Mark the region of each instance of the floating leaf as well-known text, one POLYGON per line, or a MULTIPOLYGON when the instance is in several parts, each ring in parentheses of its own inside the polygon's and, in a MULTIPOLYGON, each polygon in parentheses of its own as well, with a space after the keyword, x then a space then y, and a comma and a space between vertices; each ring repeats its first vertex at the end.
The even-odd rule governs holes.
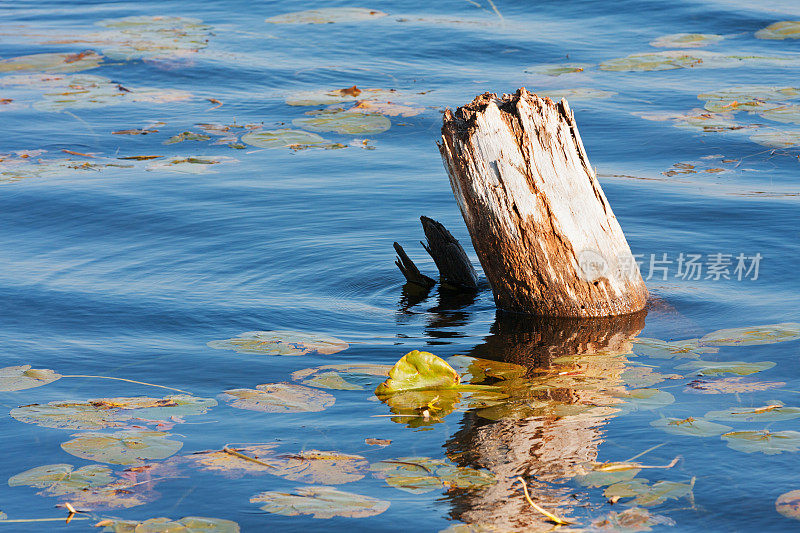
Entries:
POLYGON ((602 463, 592 465, 592 470, 585 474, 574 476, 576 482, 583 486, 590 487, 601 487, 615 484, 620 482, 632 480, 641 472, 641 465, 633 463, 602 463))
POLYGON ((800 38, 800 21, 780 21, 772 24, 756 32, 754 37, 761 39, 777 40, 792 39, 796 39, 800 38))
POLYGON ((687 391, 709 394, 736 393, 744 393, 762 391, 785 386, 786 382, 764 382, 744 381, 744 377, 731 377, 712 380, 695 380, 689 383, 687 391))
POLYGON ((439 390, 456 388, 460 383, 460 376, 447 362, 431 353, 415 350, 403 356, 389 371, 389 378, 375 389, 375 393, 379 397, 399 392, 428 390, 439 390))
POLYGON ((362 89, 355 86, 351 87, 339 89, 320 89, 301 91, 292 94, 286 98, 286 104, 293 106, 312 106, 338 104, 351 102, 353 103, 360 102, 381 100, 383 101, 394 100, 398 94, 394 89, 389 90, 372 88, 362 89))
POLYGON ((782 101, 800 98, 800 89, 793 87, 782 87, 763 85, 754 85, 750 86, 741 86, 728 88, 698 95, 698 99, 705 101, 705 109, 717 113, 742 111, 755 112, 780 106, 782 101))
POLYGON ((358 518, 374 516, 382 513, 389 508, 389 502, 324 486, 308 486, 295 489, 294 493, 264 492, 257 494, 250 499, 251 503, 265 503, 260 508, 270 513, 288 516, 311 515, 315 518, 332 518, 336 516, 352 518, 358 518))
POLYGON ((276 129, 278 130, 257 131, 251 132, 242 136, 241 141, 250 145, 263 148, 280 148, 298 146, 306 146, 322 144, 326 142, 324 138, 316 134, 300 130, 284 129, 276 129))
POLYGON ((369 100, 360 100, 356 105, 346 110, 350 112, 374 114, 379 114, 387 116, 392 116, 411 117, 421 114, 424 110, 424 108, 413 107, 405 105, 389 102, 380 102, 369 100))
POLYGON ((338 365, 326 365, 292 372, 292 379, 313 387, 342 390, 362 390, 366 387, 374 387, 383 379, 388 376, 389 371, 392 367, 388 365, 372 364, 342 364, 338 365))
POLYGON ((550 76, 557 76, 565 74, 578 73, 595 66, 594 64, 584 63, 564 63, 560 64, 549 64, 537 65, 526 68, 524 72, 528 73, 545 75, 550 76))
POLYGON ((129 465, 141 463, 146 460, 163 459, 172 455, 182 448, 183 443, 167 439, 168 433, 152 431, 122 431, 110 434, 96 433, 86 433, 73 435, 73 439, 62 444, 62 449, 74 456, 93 461, 115 464, 129 465))
POLYGON ((636 533, 646 531, 651 531, 653 526, 659 525, 674 526, 675 522, 671 519, 665 516, 652 514, 648 510, 638 507, 634 507, 618 513, 613 511, 604 518, 596 520, 592 522, 593 531, 612 531, 618 533, 636 533))
POLYGON ((365 443, 369 445, 375 445, 383 447, 391 445, 392 441, 392 440, 387 439, 367 438, 366 440, 365 438, 365 443))
POLYGON ((651 46, 666 48, 697 48, 706 46, 720 42, 725 38, 721 35, 715 34, 681 33, 677 33, 660 37, 650 42, 651 46))
POLYGON ((614 59, 603 62, 599 65, 600 70, 629 72, 640 71, 658 71, 685 68, 731 68, 741 66, 757 67, 778 66, 796 66, 800 61, 795 57, 760 56, 752 55, 729 55, 713 52, 694 50, 669 50, 667 51, 633 54, 623 58, 614 59))
POLYGON ((351 7, 334 7, 330 8, 317 9, 295 12, 274 16, 266 19, 264 22, 278 24, 317 24, 358 22, 375 19, 386 16, 387 13, 371 9, 351 7))
POLYGON ((324 391, 290 383, 259 384, 255 389, 234 389, 225 391, 222 398, 232 406, 236 408, 257 411, 275 413, 315 412, 323 411, 335 403, 335 398, 324 391))
POLYGON ((730 448, 747 453, 760 452, 769 455, 778 454, 784 452, 794 452, 800 450, 800 432, 792 431, 787 431, 771 432, 767 430, 759 431, 741 431, 725 433, 720 437, 725 440, 730 448))
POLYGON ((782 323, 776 324, 719 330, 708 334, 700 339, 703 344, 715 346, 741 346, 771 344, 781 342, 794 341, 800 339, 800 323, 782 323))
POLYGON ((789 407, 778 402, 759 407, 734 407, 724 410, 707 412, 705 418, 712 420, 734 421, 745 422, 759 421, 768 422, 794 419, 800 417, 800 407, 789 407))
POLYGON ((536 94, 542 98, 549 98, 552 100, 557 101, 563 98, 569 101, 594 99, 609 98, 616 95, 616 92, 590 88, 574 88, 572 89, 565 89, 538 91, 536 94))
POLYGON ((187 517, 177 520, 162 517, 150 519, 142 522, 131 520, 104 520, 95 525, 96 527, 105 526, 102 532, 121 533, 239 533, 240 529, 238 523, 224 519, 201 517, 187 517))
POLYGON ((237 161, 236 159, 223 156, 191 156, 187 157, 174 157, 157 161, 147 166, 146 171, 159 171, 172 172, 186 174, 203 174, 215 172, 213 165, 237 161))
POLYGON ((776 511, 787 518, 791 518, 796 520, 800 520, 800 490, 794 490, 781 494, 776 500, 775 505, 776 511))
POLYGON ((404 424, 411 428, 416 428, 441 423, 445 417, 453 412, 461 399, 461 394, 454 390, 414 390, 395 393, 385 396, 379 397, 390 409, 397 416, 390 419, 394 422, 404 424))
POLYGON ((273 457, 273 451, 277 444, 263 444, 257 445, 231 447, 227 446, 221 450, 205 451, 194 453, 183 458, 200 469, 218 473, 230 478, 237 478, 247 474, 255 474, 268 473, 275 469, 266 457, 273 457))
POLYGON ((660 359, 687 358, 696 358, 703 353, 716 353, 718 348, 700 346, 699 339, 691 339, 679 341, 666 341, 642 337, 638 337, 632 340, 634 344, 633 350, 636 355, 660 359))
POLYGON ((185 131, 181 133, 171 137, 169 139, 165 140, 163 144, 173 144, 185 141, 207 141, 211 138, 207 135, 197 133, 188 131, 185 131))
POLYGON ((226 340, 209 342, 207 346, 217 349, 228 349, 243 353, 274 355, 286 355, 295 356, 311 354, 316 355, 330 355, 349 348, 348 343, 336 338, 313 333, 289 331, 252 331, 243 333, 236 337, 226 340))
POLYGON ((82 491, 91 488, 109 484, 114 480, 110 468, 102 465, 89 465, 76 469, 70 464, 52 464, 34 468, 13 476, 8 481, 9 487, 26 486, 43 489, 39 494, 47 496, 58 496, 82 491))
POLYGON ((107 32, 97 33, 71 39, 70 42, 78 42, 97 43, 109 58, 124 60, 140 59, 151 60, 163 60, 190 57, 207 46, 212 27, 204 24, 199 19, 174 16, 131 16, 122 18, 101 20, 96 24, 111 30, 107 32))
POLYGON ((126 480, 120 480, 103 486, 91 488, 64 496, 73 506, 82 510, 109 509, 129 508, 146 504, 158 498, 159 494, 152 490, 152 483, 136 484, 126 480))
POLYGON ((16 366, 0 368, 0 391, 18 391, 42 386, 56 381, 63 376, 48 369, 32 369, 30 365, 24 365, 22 366, 16 366))
POLYGON ((689 417, 685 419, 671 418, 661 418, 650 423, 651 426, 662 429, 668 433, 682 435, 686 435, 703 437, 720 435, 732 429, 731 427, 711 422, 707 420, 689 417))
POLYGON ((376 477, 386 480, 387 484, 404 491, 419 494, 444 489, 478 489, 493 485, 496 481, 496 476, 487 470, 480 470, 464 467, 458 467, 446 461, 424 457, 399 457, 401 458, 384 460, 371 465, 370 469, 376 477))
POLYGON ((641 388, 650 387, 667 379, 677 379, 683 377, 675 374, 662 374, 649 367, 639 366, 630 366, 625 369, 620 376, 620 379, 628 386, 632 388, 641 388))
POLYGON ((666 481, 659 481, 650 486, 647 479, 636 478, 630 481, 626 481, 614 484, 608 487, 603 491, 606 498, 635 498, 625 503, 632 505, 636 505, 648 507, 662 504, 668 500, 689 496, 692 492, 694 482, 688 483, 682 483, 666 481))
POLYGON ((641 388, 628 391, 615 393, 614 396, 621 398, 626 402, 618 406, 625 412, 648 410, 654 410, 674 403, 675 399, 673 395, 665 391, 649 388, 641 388))
POLYGON ((306 483, 340 484, 356 481, 363 478, 369 464, 364 457, 332 451, 305 450, 297 454, 276 454, 263 459, 277 467, 269 472, 292 481, 300 481, 306 483))
POLYGON ((495 382, 499 380, 508 382, 515 379, 523 377, 528 371, 528 368, 522 365, 507 362, 457 355, 448 359, 448 363, 458 368, 460 373, 462 373, 461 379, 474 384, 480 384, 490 381, 495 382))
POLYGON ((731 373, 743 376, 748 375, 772 368, 777 364, 769 361, 757 362, 753 362, 731 361, 727 362, 719 361, 693 361, 677 366, 676 369, 689 370, 695 374, 703 376, 731 373))
POLYGON ((772 148, 786 148, 800 146, 800 131, 774 130, 763 130, 750 136, 750 140, 760 145, 772 148))
POLYGON ((295 126, 318 132, 332 132, 356 135, 382 133, 391 128, 391 121, 383 115, 343 111, 344 110, 323 110, 305 113, 312 116, 305 118, 299 118, 292 120, 295 126))
POLYGON ((98 67, 104 57, 91 50, 78 53, 45 53, 21 56, 8 59, 0 60, 0 73, 18 71, 58 72, 60 73, 77 72, 98 67))

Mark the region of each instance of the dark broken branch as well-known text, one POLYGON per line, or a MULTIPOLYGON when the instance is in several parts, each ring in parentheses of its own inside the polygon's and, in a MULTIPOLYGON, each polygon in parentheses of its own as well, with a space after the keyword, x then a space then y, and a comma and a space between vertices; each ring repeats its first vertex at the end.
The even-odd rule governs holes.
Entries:
POLYGON ((442 224, 430 218, 424 216, 420 218, 428 245, 421 241, 422 245, 433 259, 440 273, 442 282, 457 289, 473 291, 477 289, 477 274, 462 246, 442 224))
POLYGON ((394 248, 398 255, 395 262, 398 267, 408 282, 422 287, 426 289, 429 289, 434 286, 436 282, 431 278, 422 274, 414 263, 409 257, 399 243, 395 242, 393 244, 394 248))

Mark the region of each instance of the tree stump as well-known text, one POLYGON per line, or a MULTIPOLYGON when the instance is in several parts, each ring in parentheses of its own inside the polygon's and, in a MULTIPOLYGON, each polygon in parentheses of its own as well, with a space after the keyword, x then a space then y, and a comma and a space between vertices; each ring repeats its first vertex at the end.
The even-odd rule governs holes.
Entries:
POLYGON ((564 99, 555 104, 548 98, 542 99, 522 88, 516 94, 499 97, 490 93, 478 96, 469 104, 444 114, 440 150, 452 188, 498 307, 508 311, 545 316, 594 317, 628 314, 644 309, 648 293, 621 228, 588 161, 572 112, 564 99))

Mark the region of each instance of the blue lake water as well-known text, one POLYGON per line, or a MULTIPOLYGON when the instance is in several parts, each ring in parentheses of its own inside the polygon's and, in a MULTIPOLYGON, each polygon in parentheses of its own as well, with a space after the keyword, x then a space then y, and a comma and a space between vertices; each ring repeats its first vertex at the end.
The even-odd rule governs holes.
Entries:
MULTIPOLYGON (((128 508, 85 505, 90 521, 0 523, 0 531, 83 531, 101 519, 203 516, 236 521, 243 531, 371 528, 382 531, 438 531, 464 524, 462 531, 549 530, 552 526, 530 509, 513 477, 525 476, 538 503, 575 522, 570 530, 618 530, 602 520, 632 507, 629 496, 612 505, 602 487, 584 487, 575 478, 581 462, 625 461, 657 445, 636 462, 653 466, 679 461, 670 469, 644 469, 636 479, 691 484, 691 493, 644 505, 658 531, 795 531, 798 522, 775 511, 778 496, 799 489, 796 448, 774 454, 734 449, 718 434, 706 437, 669 433, 650 425, 663 416, 682 421, 716 410, 800 405, 800 340, 727 347, 699 353, 697 361, 775 362, 774 366, 740 379, 764 390, 704 395, 689 383, 739 377, 677 368, 694 359, 654 357, 640 343, 614 354, 615 377, 595 388, 547 392, 554 403, 613 407, 600 417, 566 413, 546 404, 533 415, 494 420, 481 417, 464 397, 452 412, 412 428, 373 395, 372 385, 360 390, 328 390, 336 403, 320 412, 270 413, 234 408, 219 397, 223 391, 291 380, 294 371, 327 364, 394 363, 410 350, 525 362, 541 375, 562 376, 558 361, 549 375, 538 355, 551 341, 545 327, 497 314, 487 283, 474 298, 433 289, 427 297, 407 288, 394 263, 392 241, 400 241, 423 272, 433 276, 436 268, 421 246, 420 214, 439 220, 463 243, 476 267, 478 263, 436 148, 444 108, 463 105, 482 92, 510 93, 521 87, 569 98, 588 154, 647 280, 654 301, 648 314, 626 332, 664 341, 696 339, 720 329, 800 322, 800 213, 799 90, 764 97, 764 87, 796 88, 800 71, 800 39, 763 39, 753 34, 776 22, 800 19, 797 2, 681 1, 666 4, 632 0, 611 3, 496 0, 351 4, 336 2, 0 2, 0 59, 47 53, 78 54, 33 65, 0 63, 0 184, 0 367, 27 365, 68 375, 106 376, 173 387, 220 403, 167 429, 183 448, 135 490, 144 501, 128 508), (478 490, 444 486, 423 494, 399 490, 367 470, 336 488, 390 502, 387 511, 370 517, 318 519, 269 513, 249 498, 265 491, 291 492, 306 483, 268 474, 228 477, 188 466, 176 458, 234 443, 276 443, 283 454, 317 449, 359 455, 369 462, 422 456, 493 471, 498 485, 478 490), (380 108, 391 123, 389 130, 355 133, 316 131, 328 146, 261 148, 242 141, 242 133, 281 129, 328 105, 286 105, 304 91, 333 91, 353 87, 396 91, 368 101, 401 106, 380 108), (347 341, 349 348, 330 355, 279 356, 214 349, 206 345, 251 331, 317 332, 347 341), (641 405, 619 392, 619 374, 631 367, 675 376, 647 386, 671 394, 675 401, 641 405), (265 19, 293 11, 360 6, 388 14, 325 24, 267 23, 265 19), (716 35, 704 47, 656 47, 649 43, 675 33, 716 35), (745 85, 754 96, 723 99, 713 117, 698 95, 745 85), (620 70, 607 61, 655 52, 658 68, 620 70), (678 276, 679 254, 700 254, 704 270, 697 280, 678 276), (113 21, 155 16, 200 19, 121 29, 113 21), (94 69, 68 71, 90 60, 87 50, 103 56, 94 69), (749 269, 759 253, 758 273, 735 270, 741 253, 749 269), (542 65, 582 64, 556 76, 542 65), (185 131, 209 137, 164 144, 185 131), (720 275, 708 274, 713 255, 722 254, 720 275), (197 124, 248 125, 224 132, 197 124), (143 128, 159 131, 136 135, 111 132, 143 128), (367 438, 390 439, 390 446, 367 445, 367 438), (103 97, 82 94, 92 82, 103 97), (162 155, 145 161, 118 158, 162 155), (779 105, 788 115, 767 112, 779 105)), ((0 422, 0 481, 43 464, 95 465, 60 448, 80 430, 42 427, 2 415, 0 422)), ((66 377, 42 387, 0 393, 3 410, 48 402, 173 394, 153 386, 94 378, 66 377)), ((9 520, 60 518, 67 513, 54 505, 71 498, 36 495, 42 488, 15 485, 1 490, 0 509, 9 520)), ((800 418, 724 422, 732 431, 800 432, 800 418)), ((127 466, 111 464, 116 476, 127 466)))

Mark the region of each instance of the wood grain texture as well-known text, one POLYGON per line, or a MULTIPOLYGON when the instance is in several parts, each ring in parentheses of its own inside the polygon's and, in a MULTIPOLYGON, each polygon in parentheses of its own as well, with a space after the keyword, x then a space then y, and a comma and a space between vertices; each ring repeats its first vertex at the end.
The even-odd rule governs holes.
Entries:
POLYGON ((555 104, 548 98, 542 99, 522 88, 513 95, 482 94, 468 105, 444 113, 440 151, 455 196, 499 308, 514 312, 546 316, 597 317, 632 313, 645 308, 648 293, 621 228, 588 161, 572 112, 565 100, 555 104))

